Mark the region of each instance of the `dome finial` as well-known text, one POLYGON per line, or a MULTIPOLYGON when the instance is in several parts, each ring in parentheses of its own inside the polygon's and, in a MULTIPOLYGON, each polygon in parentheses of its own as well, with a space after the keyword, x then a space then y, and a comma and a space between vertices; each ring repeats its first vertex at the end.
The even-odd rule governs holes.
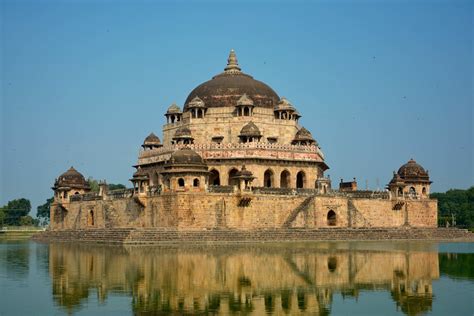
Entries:
POLYGON ((234 50, 232 48, 227 59, 227 65, 224 70, 225 70, 226 73, 234 73, 242 71, 238 64, 237 58, 234 50))

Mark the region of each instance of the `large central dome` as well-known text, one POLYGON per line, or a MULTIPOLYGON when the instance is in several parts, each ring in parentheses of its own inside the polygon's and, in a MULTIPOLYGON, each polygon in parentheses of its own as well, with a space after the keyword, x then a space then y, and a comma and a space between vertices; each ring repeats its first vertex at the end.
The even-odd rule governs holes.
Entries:
POLYGON ((242 72, 238 64, 234 50, 230 51, 227 65, 223 73, 215 76, 210 80, 201 84, 192 91, 188 96, 185 102, 184 111, 186 111, 190 101, 197 96, 204 102, 206 107, 216 107, 235 106, 239 98, 245 94, 253 100, 254 106, 272 108, 278 103, 279 97, 275 91, 263 82, 253 79, 253 77, 242 72))

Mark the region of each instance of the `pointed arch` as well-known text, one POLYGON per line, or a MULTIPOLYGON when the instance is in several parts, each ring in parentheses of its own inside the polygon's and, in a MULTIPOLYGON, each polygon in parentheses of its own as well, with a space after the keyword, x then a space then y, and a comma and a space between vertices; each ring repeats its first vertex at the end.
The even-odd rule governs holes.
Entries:
POLYGON ((299 188, 305 188, 306 186, 306 176, 304 171, 300 171, 297 173, 296 182, 296 187, 299 188))
POLYGON ((271 169, 267 169, 264 173, 264 187, 274 187, 274 174, 272 170, 271 169))
POLYGON ((330 226, 336 226, 337 222, 337 218, 336 214, 333 210, 329 210, 329 212, 327 214, 327 225, 330 226))
POLYGON ((290 188, 291 186, 291 175, 289 171, 285 169, 285 170, 282 171, 280 175, 280 187, 283 188, 290 188))
POLYGON ((219 172, 215 169, 213 169, 210 171, 209 180, 209 184, 212 185, 220 185, 220 176, 219 172))

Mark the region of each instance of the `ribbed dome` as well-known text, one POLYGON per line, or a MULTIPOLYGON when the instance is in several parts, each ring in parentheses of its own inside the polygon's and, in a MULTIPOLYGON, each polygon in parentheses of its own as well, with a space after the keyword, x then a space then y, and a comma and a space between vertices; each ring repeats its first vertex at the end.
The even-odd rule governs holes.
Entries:
POLYGON ((181 149, 176 151, 171 155, 170 160, 171 164, 185 164, 183 165, 191 164, 195 164, 204 165, 204 162, 202 158, 198 153, 193 150, 189 148, 183 148, 181 149))
POLYGON ((240 136, 251 136, 249 137, 256 136, 261 136, 261 133, 259 129, 253 122, 250 122, 247 124, 242 128, 240 132, 240 136))
POLYGON ((180 107, 174 103, 172 105, 171 104, 167 110, 167 114, 173 114, 182 113, 180 107))
POLYGON ((64 173, 60 175, 56 181, 54 186, 57 188, 58 187, 82 188, 88 189, 90 187, 89 186, 83 175, 77 171, 77 170, 72 167, 69 169, 64 173))
POLYGON ((421 179, 428 180, 429 178, 427 171, 413 159, 410 159, 408 162, 400 167, 397 173, 401 178, 406 180, 409 179, 421 179))
POLYGON ((314 139, 312 136, 312 135, 306 128, 302 127, 303 128, 299 129, 295 136, 295 141, 301 141, 310 140, 314 141, 314 139))
POLYGON ((150 133, 145 139, 142 146, 156 146, 161 145, 161 142, 158 136, 157 137, 154 133, 150 133))
POLYGON ((188 110, 188 103, 197 96, 205 103, 207 107, 216 107, 235 106, 240 98, 245 94, 253 101, 255 106, 259 107, 273 108, 279 100, 279 97, 274 90, 264 83, 255 79, 251 76, 240 71, 234 51, 231 50, 228 60, 228 64, 223 73, 215 76, 210 80, 196 87, 188 96, 185 102, 184 111, 188 110))

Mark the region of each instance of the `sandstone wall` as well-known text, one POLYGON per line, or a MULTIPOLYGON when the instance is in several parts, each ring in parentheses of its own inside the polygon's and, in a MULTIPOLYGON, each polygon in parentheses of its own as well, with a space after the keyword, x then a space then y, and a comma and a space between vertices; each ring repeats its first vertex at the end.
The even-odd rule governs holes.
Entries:
POLYGON ((412 227, 437 227, 437 200, 405 200, 402 209, 393 209, 397 200, 392 200, 369 198, 350 198, 342 196, 280 195, 245 193, 241 194, 229 193, 182 192, 180 193, 164 193, 158 196, 138 198, 128 198, 112 200, 84 201, 51 205, 51 229, 107 228, 120 227, 152 227, 171 228, 183 230, 222 229, 255 230, 287 227, 300 228, 337 228, 348 227, 357 228, 378 227, 382 228, 411 226, 412 227), (331 224, 328 215, 331 211, 335 213, 335 218, 331 224))

